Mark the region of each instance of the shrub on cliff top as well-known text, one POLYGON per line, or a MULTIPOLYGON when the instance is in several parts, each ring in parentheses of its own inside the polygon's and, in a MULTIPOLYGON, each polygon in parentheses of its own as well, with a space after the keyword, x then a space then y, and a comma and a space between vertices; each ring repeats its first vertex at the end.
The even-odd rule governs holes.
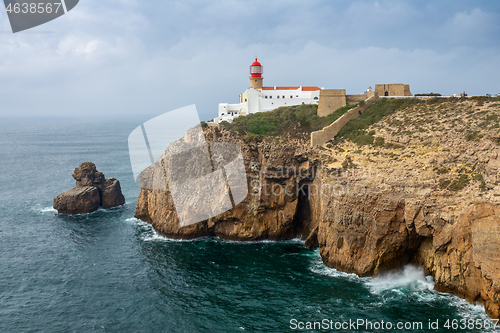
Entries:
POLYGON ((385 145, 385 141, 384 137, 376 137, 373 144, 374 147, 381 147, 385 145))
POLYGON ((392 114, 397 110, 410 107, 424 102, 418 99, 411 98, 399 99, 391 99, 381 98, 363 112, 360 117, 352 120, 347 123, 337 135, 335 139, 347 139, 354 142, 358 141, 363 142, 372 141, 368 143, 373 143, 373 134, 371 139, 361 137, 367 136, 366 129, 379 121, 384 117, 392 114))
POLYGON ((252 134, 260 137, 267 136, 276 136, 293 130, 303 133, 308 133, 319 130, 332 123, 345 113, 352 107, 348 106, 338 109, 331 114, 325 117, 317 117, 317 105, 312 105, 304 104, 300 105, 287 107, 281 107, 275 110, 267 112, 261 112, 240 117, 234 119, 232 124, 225 122, 221 123, 228 129, 236 131, 242 134, 252 134))
POLYGON ((413 95, 416 97, 419 96, 443 96, 439 93, 435 93, 431 92, 432 93, 421 93, 413 95))
POLYGON ((460 174, 457 178, 453 179, 449 179, 440 181, 439 185, 441 189, 447 189, 451 191, 459 191, 466 187, 469 183, 470 182, 470 178, 465 174, 460 174))

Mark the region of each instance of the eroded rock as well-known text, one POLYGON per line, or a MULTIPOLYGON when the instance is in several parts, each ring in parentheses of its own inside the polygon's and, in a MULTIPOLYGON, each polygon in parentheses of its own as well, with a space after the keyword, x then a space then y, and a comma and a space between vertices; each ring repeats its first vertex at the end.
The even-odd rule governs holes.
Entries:
POLYGON ((99 208, 101 200, 98 188, 93 186, 85 186, 81 187, 76 187, 59 195, 54 199, 53 206, 59 213, 64 214, 71 215, 89 213, 95 211, 99 208))
MULTIPOLYGON (((245 143, 242 137, 226 130, 222 127, 209 127, 205 134, 208 142, 227 142, 239 145, 242 151, 247 176, 248 194, 246 198, 232 209, 202 222, 181 227, 171 194, 168 189, 158 189, 164 185, 163 167, 160 161, 144 171, 142 175, 144 188, 140 192, 135 212, 137 218, 150 222, 157 231, 171 238, 194 238, 204 236, 217 236, 224 239, 241 240, 258 240, 262 239, 281 240, 297 237, 307 238, 316 225, 318 219, 312 216, 319 213, 319 209, 316 205, 318 197, 308 198, 307 193, 308 186, 316 182, 312 170, 319 166, 313 149, 309 147, 307 140, 291 139, 277 144, 274 139, 245 143)), ((187 165, 196 168, 197 164, 189 161, 192 157, 186 153, 187 165)), ((214 190, 211 198, 217 198, 222 194, 214 190)), ((307 242, 314 245, 315 242, 312 238, 307 242)))
POLYGON ((70 215, 90 213, 97 210, 101 206, 104 208, 110 208, 122 205, 126 202, 122 193, 119 181, 114 178, 110 178, 106 179, 103 173, 97 171, 95 164, 91 162, 85 162, 74 170, 73 177, 76 181, 76 187, 59 195, 54 199, 53 206, 59 213, 70 215))
POLYGON ((114 178, 107 178, 101 188, 102 197, 101 206, 106 209, 114 207, 123 205, 125 203, 125 199, 121 191, 121 187, 119 181, 114 178))

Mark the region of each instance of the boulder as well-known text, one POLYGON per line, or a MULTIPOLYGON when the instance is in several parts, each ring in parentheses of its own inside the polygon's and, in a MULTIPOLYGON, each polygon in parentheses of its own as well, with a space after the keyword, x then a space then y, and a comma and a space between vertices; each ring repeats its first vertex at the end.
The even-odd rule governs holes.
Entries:
POLYGON ((110 208, 122 205, 126 202, 121 190, 120 182, 114 178, 110 178, 106 179, 103 173, 97 171, 95 164, 91 162, 85 162, 75 169, 72 176, 76 181, 76 187, 57 196, 54 200, 53 206, 59 213, 69 215, 89 213, 95 211, 101 206, 104 208, 110 208))
POLYGON ((70 215, 89 213, 95 211, 99 208, 101 200, 98 188, 93 186, 85 186, 83 187, 76 187, 57 196, 53 202, 53 207, 60 213, 70 215))
POLYGON ((103 173, 97 171, 95 164, 91 162, 85 162, 78 167, 74 170, 73 177, 76 181, 76 186, 79 187, 88 186, 92 186, 101 187, 105 182, 105 178, 103 173))
POLYGON ((106 209, 122 205, 125 203, 125 199, 121 191, 121 187, 119 181, 113 177, 106 179, 102 188, 102 197, 101 206, 106 209))

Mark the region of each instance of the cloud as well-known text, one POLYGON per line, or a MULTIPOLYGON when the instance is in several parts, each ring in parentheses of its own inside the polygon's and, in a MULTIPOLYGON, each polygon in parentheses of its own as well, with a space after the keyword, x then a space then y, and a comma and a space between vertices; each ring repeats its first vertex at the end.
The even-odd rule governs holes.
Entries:
POLYGON ((489 13, 477 8, 475 8, 470 11, 456 13, 454 16, 444 23, 439 32, 439 35, 449 43, 454 43, 479 46, 486 45, 490 42, 497 43, 493 41, 498 40, 498 34, 500 31, 500 26, 498 13, 489 13))
MULTIPOLYGON (((112 0, 106 1, 86 0, 66 15, 35 30, 57 32, 49 34, 0 34, 0 114, 61 115, 96 115, 160 114, 195 102, 203 119, 215 117, 218 102, 237 102, 238 94, 249 86, 248 67, 256 54, 264 65, 266 85, 316 85, 328 88, 346 88, 349 93, 358 93, 377 83, 410 83, 413 92, 437 91, 443 93, 455 93, 465 90, 471 94, 493 93, 499 89, 496 77, 499 73, 498 41, 488 37, 498 29, 497 12, 479 6, 437 11, 433 1, 426 4, 399 1, 357 2, 340 1, 334 4, 328 1, 253 1, 217 0, 209 2, 199 0, 166 2, 157 0, 142 2, 130 0, 112 0)), ((0 14, 0 26, 7 30, 8 24, 6 15, 0 14)))

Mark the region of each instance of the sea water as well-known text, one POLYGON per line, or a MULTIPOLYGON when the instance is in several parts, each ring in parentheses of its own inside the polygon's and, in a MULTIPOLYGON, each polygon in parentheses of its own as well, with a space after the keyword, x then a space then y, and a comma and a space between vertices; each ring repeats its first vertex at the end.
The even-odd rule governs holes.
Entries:
MULTIPOLYGON (((128 155, 127 138, 129 133, 146 119, 115 120, 111 119, 43 118, 0 118, 0 275, 0 332, 303 332, 353 331, 352 322, 391 323, 393 331, 449 332, 477 332, 494 331, 467 327, 460 329, 460 321, 490 322, 481 305, 472 305, 455 296, 434 291, 432 278, 426 277, 420 267, 409 266, 400 271, 373 278, 361 278, 325 267, 317 250, 307 250, 299 239, 282 242, 233 242, 210 238, 185 241, 171 240, 159 236, 150 225, 133 217, 139 190, 133 179, 128 155), (127 202, 124 206, 85 215, 69 216, 58 215, 52 208, 52 200, 56 195, 75 186, 71 175, 75 167, 86 161, 93 161, 105 176, 119 178, 127 202), (396 329, 396 323, 422 323, 421 329, 396 329), (439 330, 430 329, 428 324, 438 322, 439 330), (458 329, 451 328, 453 319, 458 329), (443 327, 448 320, 450 328, 443 327)), ((380 332, 388 329, 360 325, 356 332, 380 332)))

